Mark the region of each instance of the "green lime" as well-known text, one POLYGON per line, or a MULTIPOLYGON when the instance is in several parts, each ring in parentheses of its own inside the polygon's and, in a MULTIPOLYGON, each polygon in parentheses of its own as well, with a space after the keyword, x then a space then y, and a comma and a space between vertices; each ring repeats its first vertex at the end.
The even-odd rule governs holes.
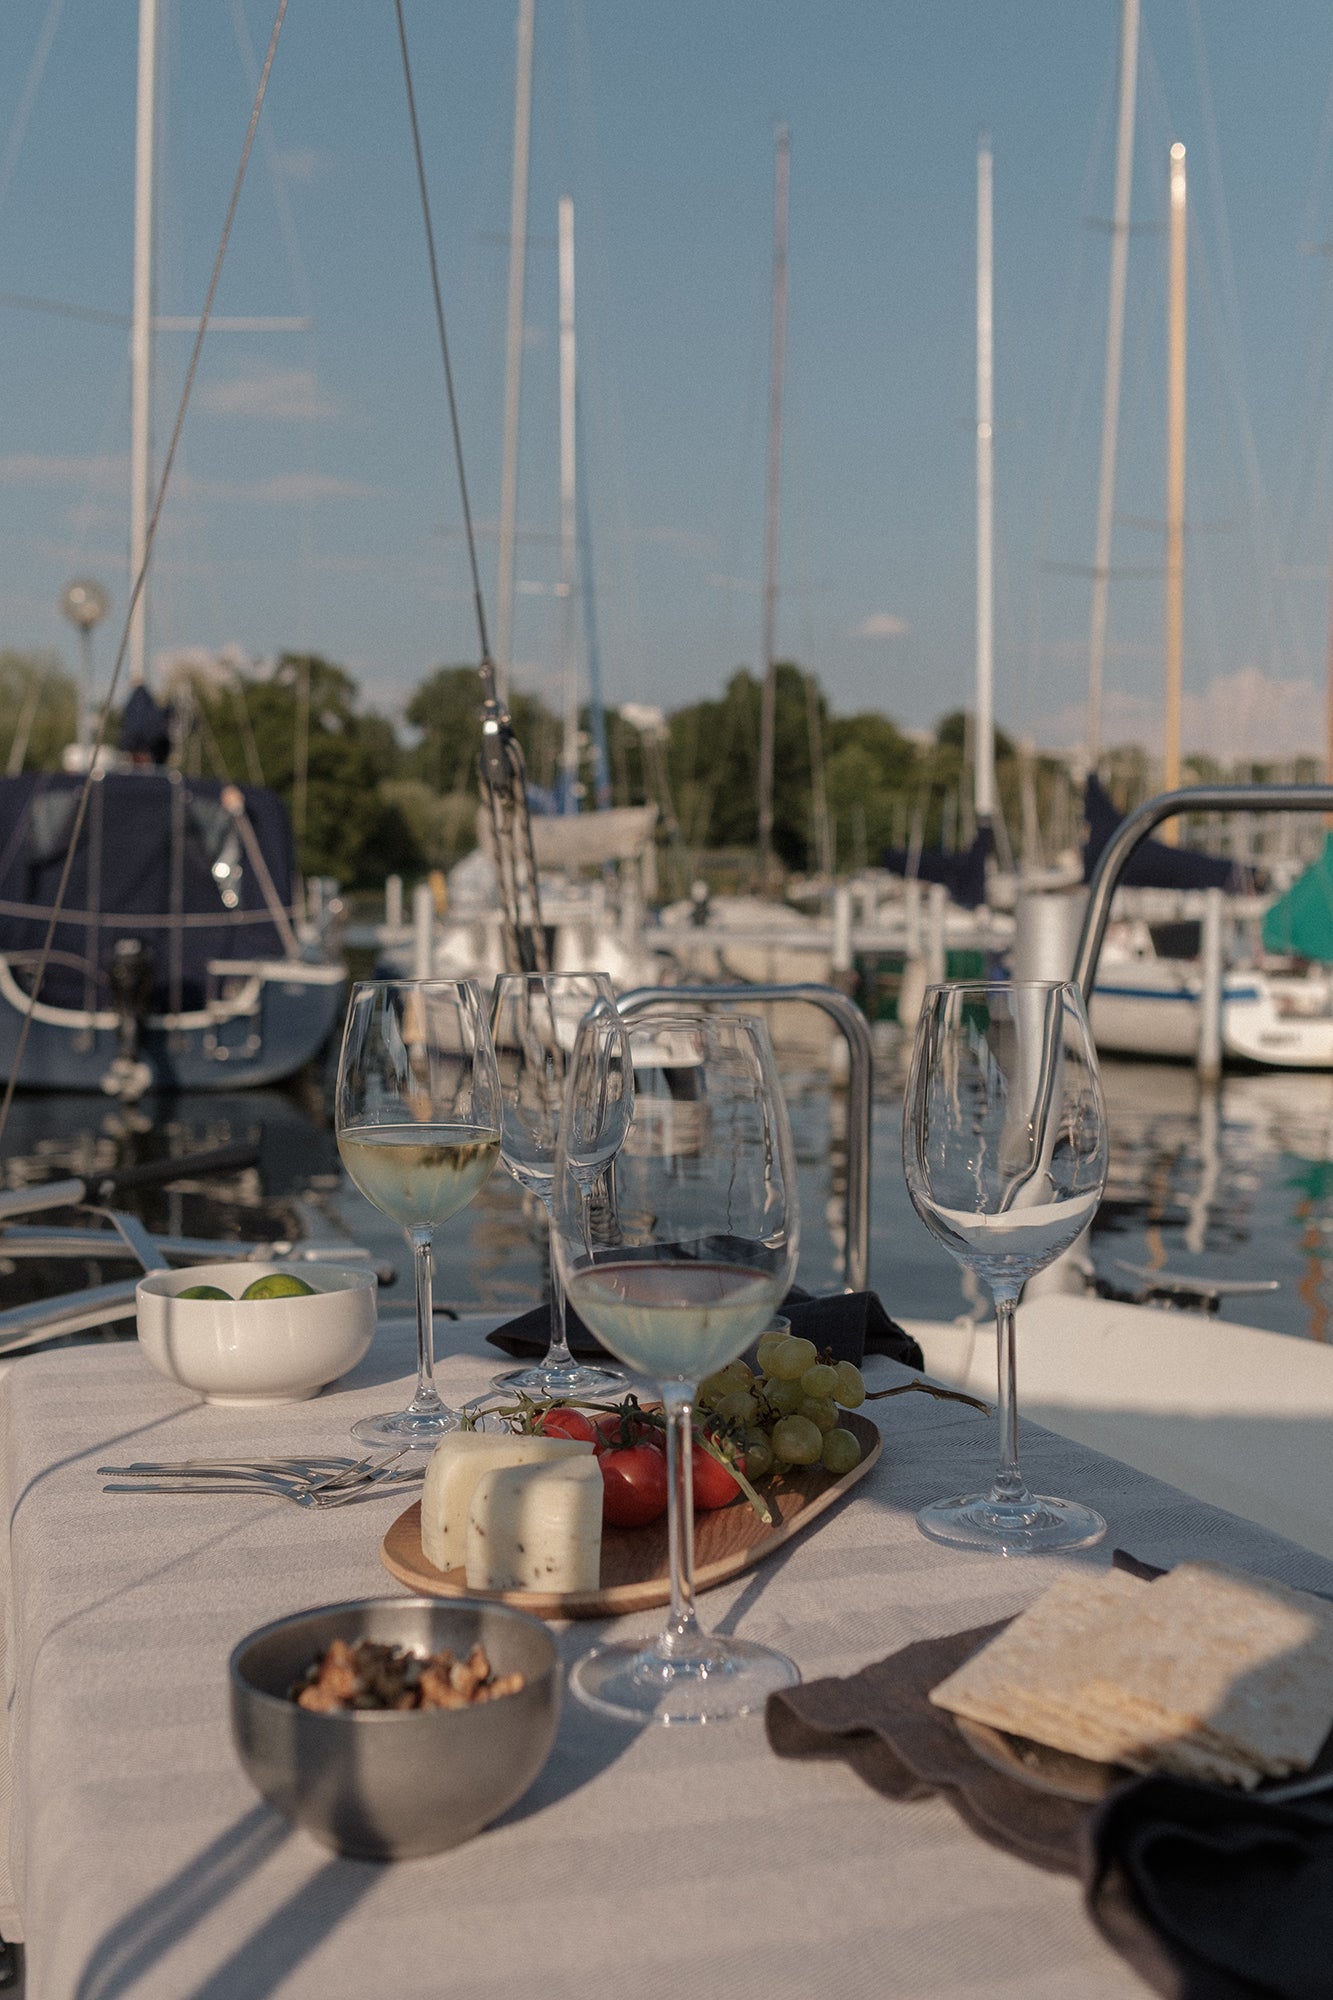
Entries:
POLYGON ((203 1284, 186 1288, 176 1295, 179 1299, 196 1300, 219 1300, 231 1302, 233 1296, 217 1286, 203 1284))
POLYGON ((262 1300, 314 1295, 315 1289, 302 1279, 289 1273, 276 1273, 254 1280, 240 1295, 242 1300, 262 1300))

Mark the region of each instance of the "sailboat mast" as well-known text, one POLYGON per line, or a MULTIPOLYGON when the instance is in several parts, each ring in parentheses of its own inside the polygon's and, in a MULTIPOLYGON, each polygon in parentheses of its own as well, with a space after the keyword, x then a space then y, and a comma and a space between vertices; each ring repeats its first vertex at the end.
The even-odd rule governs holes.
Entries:
POLYGON ((993 160, 988 138, 983 138, 977 152, 977 293, 976 426, 977 584, 976 623, 976 724, 974 748, 974 799, 978 831, 989 829, 994 814, 995 792, 994 761, 993 644, 994 621, 993 542, 993 160))
POLYGON ((778 557, 782 411, 785 365, 789 159, 789 129, 781 124, 776 134, 774 228, 769 411, 762 647, 765 671, 761 702, 759 759, 758 818, 761 881, 764 889, 770 887, 773 858, 773 808, 776 692, 775 630, 778 587, 778 557))
POLYGON ((576 812, 579 806, 578 675, 574 625, 577 548, 576 480, 576 359, 574 305, 574 207, 571 197, 561 196, 558 208, 559 338, 560 596, 559 650, 564 702, 564 726, 560 803, 562 812, 576 812))
MULTIPOLYGON (((154 159, 158 0, 140 0, 137 73, 132 311, 130 349, 131 371, 130 533, 129 572, 131 589, 144 566, 151 501, 151 400, 153 328, 154 159)), ((146 585, 133 606, 129 635, 128 672, 132 687, 145 681, 146 649, 146 585)))
POLYGON ((1094 771, 1100 754, 1105 650, 1123 347, 1132 184, 1140 0, 1122 0, 1120 79, 1114 210, 1113 214, 1097 524, 1090 618, 1088 703, 1086 728, 1088 765, 1094 771))
MULTIPOLYGON (((1180 719, 1182 666, 1186 410, 1186 295, 1187 205, 1186 149, 1179 141, 1170 148, 1170 172, 1168 340, 1168 411, 1166 578, 1166 703, 1164 741, 1164 789, 1175 790, 1180 784, 1180 719)), ((1164 838, 1175 841, 1179 822, 1172 819, 1163 829, 1164 838)))
POLYGON ((529 152, 535 0, 520 0, 516 36, 515 114, 512 167, 505 382, 496 609, 496 676, 500 698, 504 700, 511 661, 524 292, 529 168, 529 152))

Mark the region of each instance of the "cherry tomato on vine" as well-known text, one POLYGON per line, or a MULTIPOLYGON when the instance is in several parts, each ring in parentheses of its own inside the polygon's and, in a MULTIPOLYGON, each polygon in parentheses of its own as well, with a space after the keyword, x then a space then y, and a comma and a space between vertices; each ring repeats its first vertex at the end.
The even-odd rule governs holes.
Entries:
MULTIPOLYGON (((723 1465, 701 1446, 696 1435, 691 1457, 693 1505, 697 1511, 711 1511, 727 1505, 742 1491, 738 1482, 723 1465)), ((746 1469, 743 1455, 739 1461, 741 1469, 746 1469)))
POLYGON ((593 1422, 585 1413, 574 1409, 558 1407, 545 1411, 534 1426, 536 1433, 547 1437, 572 1439, 593 1444, 595 1448, 600 1446, 600 1435, 593 1422))
POLYGON ((658 1519, 666 1512, 668 1496, 667 1466, 664 1454, 652 1444, 645 1442, 623 1446, 607 1441, 599 1455, 603 1481, 603 1519, 617 1527, 641 1527, 658 1519))
POLYGON ((643 1443, 665 1452, 665 1434, 662 1428, 632 1414, 627 1410, 619 1410, 602 1413, 596 1420, 596 1448, 599 1452, 609 1446, 620 1447, 643 1443))

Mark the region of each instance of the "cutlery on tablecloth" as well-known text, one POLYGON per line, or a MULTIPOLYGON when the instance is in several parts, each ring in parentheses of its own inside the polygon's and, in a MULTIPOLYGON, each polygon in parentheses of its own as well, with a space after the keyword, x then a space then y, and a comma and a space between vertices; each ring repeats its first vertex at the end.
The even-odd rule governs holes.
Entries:
POLYGON ((326 1489, 274 1475, 193 1476, 121 1477, 102 1487, 104 1493, 189 1494, 218 1495, 258 1494, 289 1499, 298 1504, 312 1509, 329 1508, 376 1496, 384 1490, 403 1491, 424 1481, 424 1467, 420 1470, 395 1470, 370 1474, 358 1481, 326 1489))

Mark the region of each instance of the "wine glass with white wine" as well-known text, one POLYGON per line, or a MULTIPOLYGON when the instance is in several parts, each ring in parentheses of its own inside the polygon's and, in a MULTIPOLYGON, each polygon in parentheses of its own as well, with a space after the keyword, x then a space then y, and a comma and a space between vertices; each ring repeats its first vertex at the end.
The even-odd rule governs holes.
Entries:
POLYGON ((1015 1310, 1022 1285, 1075 1243, 1091 1224, 1104 1191, 1108 1159, 1106 1118, 1092 1036, 1079 989, 1070 983, 1016 981, 929 987, 918 1023, 904 1107, 903 1156, 909 1194, 924 1223, 957 1260, 983 1278, 993 1294, 997 1323, 1000 1461, 990 1491, 941 1500, 922 1509, 917 1520, 927 1536, 954 1546, 1011 1554, 1088 1546, 1105 1534, 1105 1520, 1085 1504, 1029 1492, 1018 1465, 1015 1310))
POLYGON ((637 1372, 656 1380, 667 1419, 671 1599, 668 1622, 656 1640, 613 1643, 594 1648, 571 1671, 571 1689, 589 1706, 618 1717, 672 1723, 715 1721, 761 1708, 769 1692, 800 1679, 792 1661, 760 1643, 702 1632, 694 1610, 691 1415, 697 1382, 740 1355, 768 1324, 795 1271, 799 1239, 794 1157, 788 1119, 766 1031, 760 1019, 673 1008, 624 1023, 633 1076, 632 1108, 625 1140, 589 1200, 575 1170, 586 1108, 605 1090, 606 1041, 590 1017, 576 1042, 556 1160, 554 1204, 555 1251, 571 1303, 611 1352, 637 1372))
POLYGON ((485 1007, 475 981, 407 980, 358 983, 349 1003, 338 1072, 336 1115, 337 1143, 347 1173, 370 1202, 403 1227, 414 1249, 419 1373, 415 1394, 405 1410, 361 1420, 352 1435, 377 1446, 430 1446, 460 1423, 458 1415, 441 1400, 434 1382, 432 1271, 432 1240, 435 1228, 469 1204, 489 1177, 499 1156, 501 1115, 499 1077, 485 1007))

